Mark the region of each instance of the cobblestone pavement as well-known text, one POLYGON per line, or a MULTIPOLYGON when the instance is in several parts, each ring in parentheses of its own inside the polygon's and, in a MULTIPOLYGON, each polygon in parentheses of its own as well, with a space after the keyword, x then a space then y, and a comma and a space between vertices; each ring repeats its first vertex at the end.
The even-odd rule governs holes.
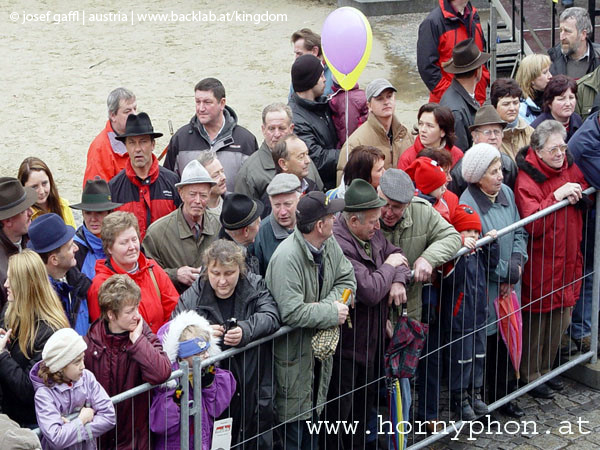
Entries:
POLYGON ((457 450, 479 448, 507 450, 533 450, 540 449, 547 450, 570 449, 584 450, 600 448, 600 393, 565 377, 560 377, 566 386, 563 391, 557 392, 554 399, 536 399, 527 394, 518 399, 518 403, 527 413, 519 422, 496 411, 492 412, 488 418, 482 420, 483 426, 473 423, 471 427, 473 436, 469 436, 469 427, 465 426, 462 433, 456 438, 456 431, 426 448, 437 450, 442 449, 457 450))

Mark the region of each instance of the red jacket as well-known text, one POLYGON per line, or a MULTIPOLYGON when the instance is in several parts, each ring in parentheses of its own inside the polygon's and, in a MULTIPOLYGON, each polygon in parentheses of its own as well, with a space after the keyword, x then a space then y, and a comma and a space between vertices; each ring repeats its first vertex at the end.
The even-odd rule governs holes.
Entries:
POLYGON ((87 155, 87 162, 84 176, 83 185, 85 187, 86 181, 93 179, 98 176, 108 182, 124 168, 129 160, 129 156, 123 143, 114 139, 115 133, 112 127, 110 120, 107 120, 106 126, 91 143, 87 155))
MULTIPOLYGON (((529 258, 523 270, 522 302, 525 310, 540 313, 563 307, 573 306, 579 297, 582 266, 581 242, 583 221, 581 210, 575 206, 569 206, 529 224, 525 228, 529 235, 529 243, 528 248, 529 258)), ((569 153, 562 168, 558 170, 551 168, 541 161, 531 148, 523 148, 517 155, 516 159, 519 170, 515 185, 515 200, 522 218, 530 216, 534 213, 557 203, 553 193, 567 182, 579 183, 584 189, 588 187, 580 170, 573 162, 569 153)))
MULTIPOLYGON (((178 301, 179 295, 167 274, 154 260, 146 258, 141 252, 138 260, 139 270, 133 274, 128 274, 136 284, 140 287, 142 299, 139 306, 139 312, 154 333, 169 319, 178 301), (156 288, 149 271, 151 267, 160 291, 161 297, 158 297, 156 288)), ((100 310, 98 302, 98 293, 101 286, 109 277, 115 274, 127 274, 127 273, 110 258, 98 260, 95 267, 96 274, 88 291, 88 303, 90 320, 94 321, 100 317, 100 310)))
POLYGON ((455 211, 459 203, 459 199, 457 195, 447 189, 442 196, 442 198, 433 204, 434 209, 449 223, 452 224, 455 211))
POLYGON ((111 201, 124 204, 116 209, 133 213, 138 220, 140 231, 140 243, 143 239, 146 231, 151 223, 175 210, 180 202, 175 185, 180 179, 177 174, 159 165, 156 157, 152 155, 153 161, 147 178, 143 181, 136 175, 129 159, 125 168, 109 182, 111 201))
MULTIPOLYGON (((419 26, 417 49, 417 64, 420 75, 430 92, 429 102, 438 103, 451 82, 454 75, 445 72, 442 68, 442 64, 451 59, 453 49, 457 43, 469 38, 474 38, 477 45, 482 52, 485 48, 485 40, 477 10, 469 2, 466 6, 463 18, 459 18, 450 5, 449 0, 439 0, 439 8, 435 8, 419 26)), ((475 94, 476 99, 482 106, 486 99, 486 89, 489 84, 490 76, 487 68, 484 64, 481 81, 477 84, 475 94)))
MULTIPOLYGON (((425 148, 420 140, 420 136, 417 135, 414 142, 413 146, 409 147, 399 158, 397 168, 405 171, 416 159, 420 151, 421 151, 425 148)), ((451 155, 452 159, 452 167, 463 157, 463 151, 457 147, 453 145, 450 149, 446 145, 445 149, 449 151, 451 155)))
MULTIPOLYGON (((132 344, 127 333, 115 335, 109 332, 104 320, 96 320, 84 338, 88 346, 84 357, 85 367, 93 373, 110 397, 147 382, 153 384, 160 384, 166 381, 171 373, 171 365, 168 357, 164 352, 158 338, 153 334, 148 326, 144 323, 142 335, 132 344)), ((151 391, 115 405, 117 422, 116 428, 108 432, 100 438, 99 448, 124 450, 151 449, 149 439, 149 410, 151 399, 151 391)))
POLYGON ((368 115, 368 109, 366 96, 364 90, 360 89, 358 83, 349 91, 346 91, 334 83, 332 87, 333 93, 328 100, 338 139, 338 143, 337 148, 341 148, 346 140, 346 133, 349 137, 362 123, 366 122, 368 115), (346 131, 346 96, 348 96, 348 128, 346 131))

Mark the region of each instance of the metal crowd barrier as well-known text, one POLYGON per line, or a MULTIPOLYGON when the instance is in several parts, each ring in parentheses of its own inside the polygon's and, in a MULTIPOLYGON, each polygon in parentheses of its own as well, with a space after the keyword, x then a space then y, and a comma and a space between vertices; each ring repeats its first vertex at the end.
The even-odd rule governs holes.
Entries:
MULTIPOLYGON (((383 343, 375 356, 376 364, 375 373, 370 375, 358 373, 359 364, 351 375, 355 378, 366 379, 366 383, 350 387, 349 391, 330 397, 325 404, 317 404, 313 401, 310 411, 302 411, 289 422, 324 405, 326 409, 317 420, 323 420, 330 416, 335 417, 335 409, 344 398, 351 396, 351 407, 355 402, 355 395, 376 395, 372 411, 362 411, 360 415, 365 422, 365 435, 356 437, 353 444, 364 447, 376 445, 372 435, 374 431, 381 448, 393 448, 387 425, 391 412, 386 393, 386 380, 382 359, 383 343), (378 435, 383 428, 384 436, 378 435)), ((593 277, 591 309, 591 350, 567 360, 557 360, 559 364, 546 374, 526 385, 517 384, 514 390, 488 404, 490 412, 519 397, 578 364, 597 361, 598 333, 598 300, 600 296, 600 247, 600 219, 597 215, 593 226, 595 230, 593 271, 586 273, 573 282, 585 282, 589 277, 593 277)), ((235 370, 235 364, 243 363, 247 351, 259 348, 259 354, 271 358, 271 367, 274 371, 273 345, 276 339, 286 339, 287 335, 296 329, 285 326, 273 334, 251 343, 245 347, 227 349, 217 356, 203 361, 196 357, 191 368, 183 361, 180 369, 172 373, 170 380, 187 380, 191 369, 194 380, 200 380, 203 368, 216 363, 222 368, 235 370)), ((179 382, 183 389, 181 404, 180 439, 181 449, 188 450, 190 439, 190 421, 192 417, 194 449, 202 449, 202 390, 199 382, 195 382, 190 392, 188 382, 179 382)), ((447 423, 454 423, 452 427, 425 437, 413 431, 406 434, 405 448, 417 449, 426 447, 461 428, 462 421, 448 411, 448 382, 444 379, 448 369, 438 368, 439 396, 436 407, 439 411, 439 419, 448 418, 447 423)), ((233 440, 231 449, 267 448, 260 444, 260 438, 269 435, 270 448, 286 448, 286 443, 282 440, 286 425, 274 420, 250 436, 245 435, 246 420, 261 420, 254 417, 246 417, 244 410, 241 415, 240 434, 233 440)), ((548 208, 498 231, 499 238, 539 219, 543 220, 569 204, 566 199, 548 208)), ((113 403, 117 404, 148 392, 150 405, 152 385, 145 384, 112 397, 113 403)), ((410 420, 414 425, 417 416, 418 383, 425 383, 416 376, 409 382, 412 401, 410 420)), ((464 336, 452 342, 439 341, 437 348, 430 352, 424 350, 420 358, 421 362, 439 352, 442 362, 451 345, 464 338, 464 336)), ((339 388, 344 373, 332 376, 329 386, 330 391, 339 388)), ((321 430, 321 449, 339 447, 333 445, 323 436, 326 425, 321 430)), ((494 240, 490 237, 485 237, 477 241, 476 248, 488 246, 494 240)), ((466 255, 470 250, 462 248, 455 257, 466 255)), ((241 380, 251 386, 261 380, 241 380)), ((596 192, 593 187, 583 192, 588 195, 596 192)), ((596 197, 596 211, 600 205, 600 197, 596 197)), ((522 336, 522 346, 526 345, 527 336, 522 336)), ((240 411, 226 411, 225 416, 240 411)), ((531 250, 530 242, 527 246, 527 253, 531 250)), ((440 327, 441 321, 439 317, 436 326, 440 327)), ((564 288, 560 285, 555 291, 564 288)), ((520 364, 529 364, 528 360, 520 364)), ((484 371, 484 380, 487 375, 484 371)))

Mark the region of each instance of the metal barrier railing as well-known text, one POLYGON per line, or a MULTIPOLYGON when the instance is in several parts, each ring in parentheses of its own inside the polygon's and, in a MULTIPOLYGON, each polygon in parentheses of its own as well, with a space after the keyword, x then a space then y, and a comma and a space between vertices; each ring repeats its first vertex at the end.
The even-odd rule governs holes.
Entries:
MULTIPOLYGON (((600 265, 600 218, 597 214, 594 225, 595 232, 593 273, 584 274, 575 282, 583 280, 587 277, 593 276, 591 323, 591 350, 560 364, 539 378, 524 386, 519 386, 513 391, 490 403, 488 407, 492 411, 534 389, 547 381, 577 365, 588 361, 597 362, 596 349, 598 345, 598 299, 600 295, 600 273, 597 269, 600 265)), ((180 447, 185 450, 189 448, 190 438, 190 421, 193 416, 193 442, 196 449, 202 448, 202 392, 201 383, 195 382, 190 393, 188 380, 190 369, 184 360, 178 370, 173 372, 168 380, 178 380, 182 388, 180 431, 180 447)), ((191 370, 194 380, 201 380, 202 369, 215 363, 221 363, 222 368, 237 358, 243 358, 247 351, 264 346, 273 345, 276 339, 284 339, 294 328, 284 326, 275 333, 255 341, 242 348, 231 348, 214 357, 203 360, 195 357, 191 370)), ((234 440, 232 448, 259 448, 256 443, 261 434, 273 433, 273 446, 281 446, 279 435, 287 424, 273 423, 265 429, 258 429, 258 435, 246 436, 242 433, 241 438, 234 440)), ((566 199, 498 231, 497 239, 529 224, 546 218, 570 204, 566 199)), ((351 390, 329 400, 323 405, 312 404, 310 411, 314 411, 322 406, 333 405, 345 396, 352 395, 364 389, 377 387, 382 388, 386 380, 380 366, 379 373, 369 379, 365 385, 354 386, 351 390)), ((409 448, 422 448, 444 438, 447 434, 461 429, 461 420, 455 420, 446 430, 417 441, 416 434, 412 435, 409 448)), ((156 387, 147 383, 112 397, 113 404, 117 404, 152 390, 156 387)), ((380 393, 375 404, 375 410, 364 412, 364 421, 369 422, 367 430, 374 430, 370 420, 375 413, 376 420, 384 416, 378 414, 387 407, 380 393)), ((421 361, 437 352, 447 352, 453 342, 444 343, 431 352, 422 354, 421 361)), ((477 241, 476 247, 480 248, 489 245, 494 239, 490 237, 485 237, 477 241)), ((454 258, 466 255, 472 250, 462 248, 454 258)), ((597 191, 593 187, 583 191, 587 196, 597 191)), ((411 391, 415 397, 416 388, 413 380, 411 391)), ((596 209, 600 205, 600 196, 596 196, 596 209)), ((332 379, 330 388, 339 381, 332 379)), ((243 414, 242 421, 251 420, 243 414)), ((440 391, 443 391, 440 372, 440 391)), ((413 423, 416 414, 412 411, 413 423)), ((443 403, 438 399, 438 407, 443 403)), ((332 448, 326 445, 320 448, 332 448)), ((556 288, 563 289, 564 285, 556 288)), ((418 382, 423 384, 425 379, 418 382)))

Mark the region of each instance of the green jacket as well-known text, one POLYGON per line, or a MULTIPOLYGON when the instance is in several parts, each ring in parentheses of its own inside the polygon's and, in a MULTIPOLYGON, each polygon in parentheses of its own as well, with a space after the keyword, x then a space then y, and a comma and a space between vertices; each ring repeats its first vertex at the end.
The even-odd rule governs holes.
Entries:
MULTIPOLYGON (((402 249, 408 261, 411 268, 417 258, 421 256, 425 259, 435 268, 452 259, 460 248, 462 243, 460 234, 433 208, 429 202, 418 197, 414 197, 401 219, 392 229, 381 223, 381 229, 388 240, 394 245, 402 249)), ((422 283, 410 283, 407 292, 408 301, 407 305, 409 317, 421 320, 422 301, 422 283)))
MULTIPOLYGON (((348 288, 356 293, 356 283, 352 265, 345 257, 336 240, 332 236, 324 243, 323 256, 323 285, 319 296, 318 269, 301 233, 296 230, 277 247, 270 261, 265 278, 268 287, 278 305, 283 324, 298 328, 276 340, 274 345, 275 373, 277 384, 275 402, 280 421, 311 419, 313 383, 318 386, 317 405, 323 405, 326 400, 332 369, 333 358, 322 361, 319 380, 314 380, 314 370, 315 360, 310 341, 317 330, 338 326, 338 315, 334 300, 340 300, 344 289, 348 288)), ((317 409, 317 415, 322 411, 322 406, 317 409)))
MULTIPOLYGON (((248 157, 236 175, 234 192, 244 194, 256 200, 262 200, 268 185, 276 174, 275 167, 271 151, 264 140, 257 151, 248 157)), ((315 165, 311 162, 309 168, 309 172, 307 177, 315 182, 319 190, 323 190, 323 183, 319 175, 315 165)))
POLYGON ((193 233, 185 219, 182 212, 182 205, 179 208, 151 224, 143 241, 143 246, 146 256, 156 261, 165 271, 177 289, 180 294, 189 287, 177 281, 177 270, 183 266, 197 267, 201 266, 203 253, 213 241, 217 240, 219 231, 221 227, 218 216, 206 211, 203 218, 203 229, 200 237, 197 242, 193 233))
POLYGON ((600 65, 598 68, 582 77, 577 80, 577 101, 575 109, 575 112, 579 114, 584 121, 591 113, 595 98, 600 91, 600 65))

